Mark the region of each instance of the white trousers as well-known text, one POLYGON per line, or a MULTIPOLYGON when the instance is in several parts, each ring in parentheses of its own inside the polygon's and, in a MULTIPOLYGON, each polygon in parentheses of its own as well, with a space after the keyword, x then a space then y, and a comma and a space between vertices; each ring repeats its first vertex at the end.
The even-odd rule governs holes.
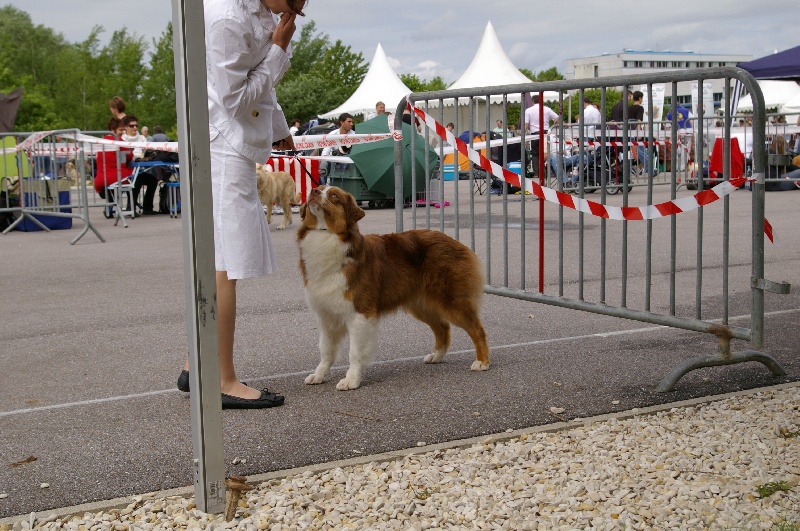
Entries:
POLYGON ((217 271, 226 271, 229 279, 242 279, 268 275, 278 268, 265 214, 258 195, 255 163, 237 152, 222 135, 218 135, 211 143, 211 169, 213 204, 215 255, 215 267, 217 271))

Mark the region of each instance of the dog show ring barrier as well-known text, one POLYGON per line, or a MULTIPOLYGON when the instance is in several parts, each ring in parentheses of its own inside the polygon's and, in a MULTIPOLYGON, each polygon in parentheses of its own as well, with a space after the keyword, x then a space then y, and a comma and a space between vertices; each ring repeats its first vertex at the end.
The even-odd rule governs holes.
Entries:
POLYGON ((26 231, 47 231, 72 228, 72 219, 81 219, 84 224, 82 231, 69 242, 73 245, 91 229, 101 242, 105 241, 89 218, 89 202, 87 190, 87 178, 84 171, 84 153, 81 143, 77 142, 78 130, 60 130, 47 132, 3 134, 3 189, 6 199, 0 206, 0 210, 20 216, 2 232, 7 233, 14 229, 26 231), (25 138, 18 145, 13 141, 7 141, 8 137, 25 138), (11 166, 10 160, 14 161, 16 167, 11 166), (14 182, 14 191, 10 188, 14 182))
MULTIPOLYGON (((718 345, 716 354, 687 359, 662 378, 656 390, 669 392, 685 374, 694 369, 753 361, 762 362, 775 376, 786 373, 775 359, 763 352, 765 293, 789 294, 790 285, 765 279, 765 235, 773 241, 772 227, 765 217, 766 128, 763 96, 756 81, 742 69, 726 67, 603 78, 570 80, 410 94, 396 109, 394 128, 399 130, 403 111, 410 111, 425 129, 410 142, 427 142, 434 135, 455 148, 455 167, 469 159, 469 180, 446 181, 426 174, 424 182, 437 188, 437 197, 448 198, 456 208, 434 211, 427 205, 396 206, 396 229, 435 228, 465 242, 484 262, 487 294, 511 298, 714 335, 718 345), (534 137, 521 127, 520 174, 508 170, 511 154, 508 132, 503 133, 502 147, 479 152, 444 128, 443 123, 454 121, 455 131, 472 131, 471 138, 491 129, 498 118, 509 124, 509 107, 527 101, 525 95, 559 91, 559 101, 543 102, 555 109, 563 108, 565 93, 576 94, 581 103, 587 90, 600 99, 601 116, 606 117, 621 87, 621 92, 640 90, 646 95, 645 122, 624 126, 603 119, 587 136, 568 139, 576 143, 579 161, 600 150, 618 150, 619 156, 599 157, 598 174, 593 184, 580 180, 572 194, 565 190, 561 169, 555 182, 544 179, 546 135, 534 137), (753 145, 765 147, 753 149, 751 178, 730 162, 733 119, 730 109, 723 109, 722 126, 706 131, 702 104, 691 131, 678 130, 677 112, 665 132, 654 110, 653 87, 677 95, 678 84, 696 83, 696 101, 702 101, 703 80, 724 79, 726 93, 731 94, 733 81, 739 81, 753 96, 753 145), (697 179, 697 192, 681 187, 682 170, 674 163, 657 178, 651 173, 633 193, 631 171, 637 149, 654 162, 656 148, 669 150, 664 159, 686 161, 691 146, 698 168, 709 158, 714 135, 723 142, 722 182, 711 189, 703 179, 697 179), (487 193, 476 198, 474 183, 477 173, 485 172, 505 183, 499 195, 487 193), (467 124, 459 124, 458 104, 445 120, 445 101, 468 104, 467 124), (730 324, 730 306, 749 314, 749 328, 730 324), (731 351, 731 340, 749 341, 750 347, 737 353, 731 351), (539 154, 529 152, 533 139, 539 139, 539 154), (750 246, 741 236, 750 230, 750 246), (616 169, 622 180, 612 181, 616 169)), ((403 196, 400 142, 395 143, 396 195, 403 196)), ((561 146, 566 144, 564 128, 552 128, 561 146)), ((578 118, 577 131, 587 131, 582 111, 578 118)), ((622 101, 625 124, 632 104, 622 101)), ((540 132, 547 128, 540 113, 540 132)), ((412 196, 425 191, 412 188, 412 196)))

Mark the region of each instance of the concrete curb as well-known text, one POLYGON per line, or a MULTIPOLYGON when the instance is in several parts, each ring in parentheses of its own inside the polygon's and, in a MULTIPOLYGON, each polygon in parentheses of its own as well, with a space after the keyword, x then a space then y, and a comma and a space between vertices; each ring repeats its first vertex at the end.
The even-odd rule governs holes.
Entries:
MULTIPOLYGON (((363 456, 248 476, 248 483, 257 484, 301 474, 308 471, 316 473, 336 468, 341 468, 366 464, 372 462, 382 462, 405 458, 410 455, 426 453, 434 451, 469 447, 474 445, 501 442, 531 434, 562 431, 614 419, 626 419, 637 416, 645 416, 677 408, 682 408, 705 404, 730 398, 754 395, 758 393, 787 389, 800 386, 800 381, 765 387, 757 388, 640 408, 590 417, 493 434, 363 456)), ((137 497, 150 498, 189 497, 194 496, 194 487, 189 486, 105 500, 0 519, 0 525, 29 521, 42 517, 49 518, 61 518, 72 515, 81 515, 88 513, 107 512, 114 509, 122 509, 134 502, 137 497)))

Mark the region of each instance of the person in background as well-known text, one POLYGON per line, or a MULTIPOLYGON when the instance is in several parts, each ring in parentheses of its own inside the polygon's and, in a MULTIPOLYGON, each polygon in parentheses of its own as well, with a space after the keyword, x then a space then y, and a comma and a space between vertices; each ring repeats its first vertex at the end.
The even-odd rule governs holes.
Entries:
POLYGON ((139 132, 138 118, 133 115, 127 115, 121 120, 125 130, 122 136, 122 140, 129 142, 147 142, 147 138, 139 132))
MULTIPOLYGON (((158 179, 154 174, 148 171, 139 171, 136 177, 133 194, 134 198, 134 203, 138 204, 139 195, 142 187, 146 187, 144 198, 142 204, 142 215, 154 215, 158 213, 154 209, 154 200, 155 194, 158 184, 158 179)), ((126 132, 122 136, 123 141, 135 143, 146 143, 147 139, 138 131, 138 118, 133 115, 127 115, 122 121, 126 132)), ((140 148, 134 148, 133 159, 139 159, 143 157, 143 150, 140 148)))
POLYGON ((492 133, 496 133, 501 135, 504 134, 506 130, 503 124, 503 120, 498 119, 497 121, 496 119, 496 127, 492 129, 492 133))
POLYGON ((152 137, 153 136, 149 135, 149 130, 147 126, 143 126, 140 131, 141 135, 145 137, 146 141, 150 142, 152 141, 152 137))
POLYGON ((162 126, 156 125, 154 128, 154 133, 150 141, 159 143, 166 142, 170 142, 170 138, 166 135, 162 126))
MULTIPOLYGON (((334 130, 329 134, 347 135, 355 134, 353 116, 348 113, 342 113, 338 119, 339 128, 334 130)), ((321 156, 330 156, 334 155, 347 156, 350 150, 349 146, 328 146, 322 149, 321 156)), ((335 163, 329 162, 327 174, 320 177, 320 184, 325 184, 331 179, 332 175, 336 169, 341 168, 340 163, 335 163)))
MULTIPOLYGON (((628 117, 629 129, 639 131, 643 131, 645 126, 644 121, 643 92, 637 90, 633 92, 632 103, 628 108, 628 117)), ((637 163, 639 167, 644 169, 646 175, 650 175, 651 163, 648 159, 647 152, 647 146, 637 144, 636 149, 637 163)), ((644 141, 645 137, 639 137, 635 140, 639 143, 644 141)))
POLYGON ((386 114, 385 103, 381 101, 378 101, 375 106, 375 111, 371 112, 367 115, 366 120, 374 118, 380 115, 386 114))
MULTIPOLYGON (((676 118, 679 129, 687 129, 692 128, 691 119, 691 112, 686 108, 680 105, 678 105, 674 108, 678 118, 676 118)), ((673 109, 672 107, 668 113, 667 112, 666 120, 670 122, 672 121, 673 113, 673 109)))
MULTIPOLYGON (((236 293, 238 280, 270 275, 278 266, 264 210, 259 200, 255 163, 269 160, 273 146, 276 150, 294 150, 294 141, 277 99, 275 88, 290 67, 290 43, 296 29, 295 20, 308 0, 207 0, 203 3, 205 18, 206 56, 214 230, 217 310, 222 409, 257 409, 281 406, 285 398, 267 389, 255 389, 239 381, 234 368, 234 340, 236 320, 236 293)), ((189 391, 188 359, 176 385, 182 391, 189 391)))
POLYGON ((586 131, 586 138, 591 139, 597 137, 598 129, 596 126, 601 124, 602 120, 601 112, 591 101, 588 97, 585 97, 583 102, 584 106, 583 110, 585 131, 586 131))
MULTIPOLYGON (((539 94, 531 96, 533 104, 525 110, 524 119, 524 125, 532 137, 529 146, 531 155, 529 158, 534 174, 539 172, 540 125, 539 118, 540 109, 539 94)), ((542 104, 543 110, 543 118, 544 126, 541 132, 547 135, 549 131, 551 123, 556 124, 560 122, 560 116, 548 106, 542 104)))
POLYGON ((114 96, 109 103, 109 109, 113 117, 117 117, 121 121, 126 115, 125 111, 126 107, 125 101, 119 96, 114 96))
POLYGON ((301 122, 297 119, 293 119, 291 122, 291 127, 289 128, 291 135, 295 136, 298 134, 301 122))
MULTIPOLYGON (((132 174, 132 170, 125 164, 133 159, 132 149, 124 148, 113 149, 109 146, 101 146, 104 148, 96 155, 97 169, 94 181, 94 188, 98 195, 109 202, 113 202, 113 197, 105 192, 110 184, 127 179, 132 174)), ((120 119, 112 117, 107 124, 108 132, 102 137, 106 140, 120 140, 124 130, 120 119)), ((112 210, 109 206, 104 213, 107 218, 112 217, 112 210)))
MULTIPOLYGON (((611 121, 613 122, 622 123, 624 120, 624 102, 621 97, 620 100, 612 107, 611 114, 611 121)), ((631 90, 627 90, 627 99, 629 106, 633 97, 633 93, 631 90)))
MULTIPOLYGON (((152 173, 159 183, 168 181, 173 172, 169 167, 160 166, 155 166, 150 168, 148 173, 152 173)), ((170 138, 165 134, 162 126, 156 125, 153 130, 155 132, 151 138, 151 142, 156 143, 163 143, 170 142, 170 138)), ((160 150, 156 150, 152 160, 159 161, 174 162, 175 159, 171 159, 172 153, 160 150)), ((168 209, 166 211, 159 209, 159 213, 165 214, 169 214, 168 209)), ((162 195, 166 190, 161 190, 162 195)))

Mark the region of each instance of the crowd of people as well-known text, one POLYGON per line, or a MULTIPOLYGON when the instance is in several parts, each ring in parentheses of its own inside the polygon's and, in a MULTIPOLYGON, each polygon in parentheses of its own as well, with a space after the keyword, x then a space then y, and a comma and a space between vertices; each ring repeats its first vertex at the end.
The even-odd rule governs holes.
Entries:
MULTIPOLYGON (((114 202, 113 192, 108 189, 110 185, 130 179, 134 172, 131 163, 142 160, 145 156, 145 151, 141 148, 120 147, 115 150, 109 149, 101 151, 96 158, 96 170, 94 180, 94 188, 98 195, 110 203, 114 202)), ((108 132, 103 136, 104 139, 122 141, 133 143, 162 142, 171 141, 161 126, 154 126, 154 135, 148 136, 149 129, 145 126, 140 126, 138 117, 126 112, 127 104, 120 96, 114 96, 109 102, 109 110, 112 116, 107 125, 108 132)), ((160 183, 166 182, 173 172, 162 167, 155 167, 138 172, 133 189, 133 196, 130 200, 133 217, 139 216, 136 205, 140 205, 140 215, 168 214, 168 210, 155 208, 155 195, 160 183), (141 204, 139 198, 142 188, 146 189, 141 204)), ((114 215, 113 206, 108 206, 105 212, 108 218, 114 215)))

